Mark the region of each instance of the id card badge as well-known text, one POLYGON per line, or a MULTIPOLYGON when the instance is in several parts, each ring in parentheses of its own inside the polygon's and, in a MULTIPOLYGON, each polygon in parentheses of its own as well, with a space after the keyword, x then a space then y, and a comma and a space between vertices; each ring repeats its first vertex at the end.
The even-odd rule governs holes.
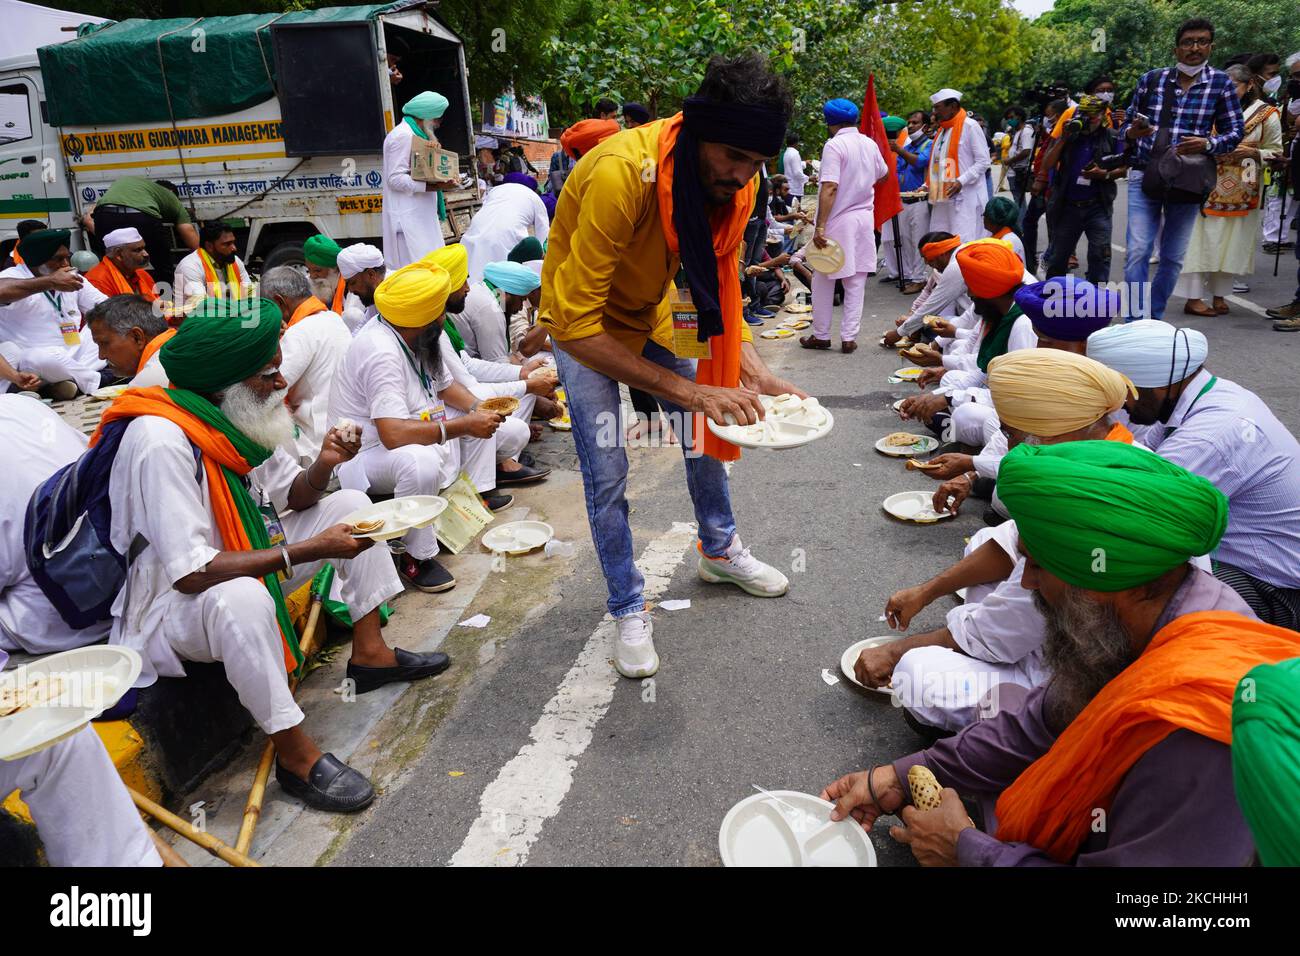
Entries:
POLYGON ((685 359, 712 359, 710 339, 703 342, 698 340, 699 321, 697 311, 691 300, 690 291, 674 288, 670 292, 670 304, 672 312, 672 350, 677 357, 685 359))
POLYGON ((423 410, 419 414, 420 421, 433 422, 445 421, 445 405, 441 401, 436 404, 423 410))
POLYGON ((60 328, 64 345, 69 346, 78 346, 81 342, 79 331, 79 316, 74 313, 60 313, 60 328))
POLYGON ((1091 180, 1090 180, 1085 176, 1080 175, 1076 180, 1076 184, 1082 186, 1087 186, 1091 184, 1091 180))
MULTIPOLYGON (((266 529, 270 548, 278 548, 286 544, 286 538, 280 517, 273 504, 268 501, 258 506, 266 529)), ((283 583, 287 578, 285 572, 281 570, 276 572, 277 578, 283 583)))

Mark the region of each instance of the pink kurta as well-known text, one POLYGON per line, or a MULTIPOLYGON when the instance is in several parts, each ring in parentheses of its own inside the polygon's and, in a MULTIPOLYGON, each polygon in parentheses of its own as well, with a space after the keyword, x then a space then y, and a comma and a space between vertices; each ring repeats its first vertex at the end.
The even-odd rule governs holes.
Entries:
POLYGON ((875 142, 851 126, 837 132, 824 146, 821 159, 820 178, 821 183, 836 183, 838 188, 833 208, 826 225, 826 235, 840 244, 846 254, 843 269, 829 276, 835 280, 876 270, 876 252, 874 230, 874 184, 890 171, 875 142))

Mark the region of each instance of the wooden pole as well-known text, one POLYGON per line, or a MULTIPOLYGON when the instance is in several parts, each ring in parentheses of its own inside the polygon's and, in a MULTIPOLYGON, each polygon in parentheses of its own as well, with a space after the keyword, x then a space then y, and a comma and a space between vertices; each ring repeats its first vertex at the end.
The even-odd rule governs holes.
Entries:
POLYGON ((258 863, 245 855, 236 851, 215 837, 194 827, 187 821, 177 816, 147 797, 128 787, 128 792, 137 807, 182 836, 233 866, 242 867, 261 867, 258 863))
MULTIPOLYGON (((235 843, 235 851, 246 855, 249 851, 264 800, 266 787, 274 760, 274 744, 269 738, 263 749, 244 811, 239 831, 235 843)), ((323 602, 321 594, 313 590, 307 623, 304 628, 302 650, 304 662, 316 651, 318 624, 323 602)), ((290 678, 290 692, 296 690, 299 681, 295 678, 290 678)))
POLYGON ((150 829, 149 832, 157 851, 162 859, 164 867, 189 867, 189 865, 170 844, 166 843, 154 830, 150 829))

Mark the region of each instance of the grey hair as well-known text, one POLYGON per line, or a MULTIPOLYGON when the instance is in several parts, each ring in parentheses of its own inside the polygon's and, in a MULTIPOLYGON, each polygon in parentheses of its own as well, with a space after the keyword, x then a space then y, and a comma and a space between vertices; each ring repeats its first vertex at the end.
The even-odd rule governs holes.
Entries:
POLYGON ((168 325, 163 316, 155 311, 152 304, 141 296, 136 294, 119 294, 101 301, 88 312, 86 318, 88 323, 102 320, 116 335, 127 335, 132 328, 140 328, 150 339, 167 331, 168 325))
POLYGON ((1243 64, 1234 64, 1225 68, 1226 73, 1232 81, 1236 83, 1249 84, 1252 78, 1252 74, 1248 67, 1243 64))
POLYGON ((1300 51, 1297 51, 1286 58, 1285 63, 1286 69, 1289 70, 1298 62, 1300 62, 1300 51))
POLYGON ((261 275, 260 293, 263 297, 272 298, 279 296, 289 301, 297 301, 305 299, 314 294, 308 277, 304 269, 293 265, 284 265, 271 268, 261 275))

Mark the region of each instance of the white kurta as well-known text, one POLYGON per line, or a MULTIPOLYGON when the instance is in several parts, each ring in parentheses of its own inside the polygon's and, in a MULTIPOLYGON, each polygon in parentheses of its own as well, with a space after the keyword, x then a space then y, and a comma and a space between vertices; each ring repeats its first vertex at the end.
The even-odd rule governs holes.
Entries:
MULTIPOLYGON (((105 366, 89 332, 81 328, 86 313, 107 297, 89 282, 83 281, 81 288, 76 292, 37 293, 0 307, 0 342, 11 343, 17 351, 5 351, 16 370, 35 373, 48 383, 72 380, 82 392, 90 392, 99 387, 99 370, 105 366)), ((31 279, 34 275, 25 263, 0 272, 0 279, 31 279)), ((9 382, 0 382, 0 391, 8 390, 9 382)))
POLYGON ((510 355, 508 339, 508 323, 499 296, 482 281, 472 284, 462 313, 453 316, 453 321, 465 344, 467 353, 476 358, 494 362, 508 362, 510 355))
MULTIPOLYGON (((303 716, 287 686, 281 639, 270 594, 260 580, 241 576, 196 594, 183 594, 173 586, 182 578, 205 567, 223 548, 213 515, 205 471, 197 473, 191 444, 177 424, 155 416, 142 416, 128 425, 112 469, 109 490, 113 511, 112 542, 123 554, 138 533, 149 542, 129 570, 127 583, 115 604, 112 642, 137 649, 145 663, 137 686, 149 686, 159 676, 184 677, 183 661, 223 662, 228 681, 264 732, 270 734, 298 725, 303 716)), ((288 491, 301 469, 284 449, 249 474, 252 497, 277 509, 288 542, 307 540, 369 502, 358 492, 336 492, 304 512, 288 511, 288 491)), ((355 620, 403 590, 386 548, 371 548, 352 560, 334 560, 341 597, 355 620)), ((293 578, 283 584, 286 594, 310 579, 324 562, 295 566, 293 578)))
POLYGON ((404 266, 443 246, 445 241, 438 213, 438 192, 426 189, 426 183, 412 179, 410 175, 410 154, 415 135, 405 121, 399 121, 386 136, 383 145, 382 229, 385 263, 389 271, 404 266))
MULTIPOLYGON (((188 254, 178 262, 175 271, 173 301, 187 303, 197 299, 203 299, 209 295, 207 279, 199 252, 197 250, 188 254)), ((243 260, 236 256, 234 263, 241 287, 246 289, 253 284, 243 260)), ((225 281, 226 268, 222 266, 217 268, 219 281, 225 281)))
POLYGON ((905 320, 899 327, 900 334, 911 335, 921 329, 925 315, 951 316, 964 312, 971 307, 972 303, 954 251, 947 265, 941 272, 931 269, 925 287, 913 301, 905 320))
POLYGON ((109 630, 108 622, 78 631, 67 626, 28 572, 22 543, 27 503, 36 488, 60 468, 76 460, 86 449, 87 439, 38 399, 24 395, 0 395, 0 446, 6 450, 6 465, 0 469, 0 649, 46 654, 103 641, 109 630))
POLYGON ((782 172, 786 176, 790 186, 792 198, 798 203, 803 197, 808 178, 804 171, 804 162, 795 146, 789 146, 784 150, 782 165, 782 172))
POLYGON ((166 386, 170 383, 168 377, 162 365, 159 351, 155 351, 143 368, 139 370, 134 378, 130 381, 129 386, 133 388, 141 388, 155 386, 166 386))
MULTIPOLYGON (((987 143, 979 125, 968 116, 963 124, 961 139, 958 145, 958 180, 962 185, 961 191, 953 199, 931 202, 930 229, 934 231, 945 231, 969 241, 983 235, 983 210, 988 200, 985 177, 991 161, 987 143)), ((952 129, 940 129, 932 148, 932 157, 947 158, 948 144, 952 129)))
POLYGON ((327 310, 307 316, 286 330, 281 339, 281 372, 289 386, 288 402, 298 433, 293 448, 298 457, 313 460, 319 454, 323 440, 331 424, 328 419, 330 393, 336 371, 352 342, 352 335, 339 315, 327 310))
POLYGON ((821 184, 836 183, 837 189, 834 204, 824 227, 826 236, 838 242, 843 249, 845 261, 841 269, 829 275, 830 279, 842 279, 856 274, 874 272, 876 265, 876 252, 874 232, 874 197, 875 183, 890 172, 875 142, 852 127, 845 127, 837 132, 824 146, 821 159, 820 178, 821 184))
POLYGON ((550 223, 549 215, 538 193, 521 184, 510 182, 500 184, 492 189, 461 240, 468 254, 469 264, 469 282, 476 283, 482 281, 485 266, 491 262, 504 261, 516 244, 530 234, 543 243, 549 235, 550 223))

